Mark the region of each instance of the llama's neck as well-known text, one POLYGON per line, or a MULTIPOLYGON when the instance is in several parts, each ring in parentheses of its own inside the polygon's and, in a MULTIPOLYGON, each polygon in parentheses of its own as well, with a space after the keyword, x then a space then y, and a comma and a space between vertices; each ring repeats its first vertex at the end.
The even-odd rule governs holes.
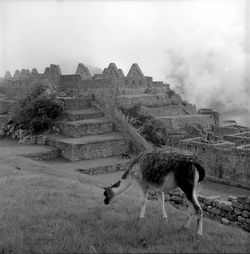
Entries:
POLYGON ((122 179, 117 182, 118 183, 113 184, 112 189, 113 192, 115 196, 121 194, 121 193, 126 191, 127 190, 131 187, 133 186, 133 182, 132 180, 127 178, 128 179, 122 179))

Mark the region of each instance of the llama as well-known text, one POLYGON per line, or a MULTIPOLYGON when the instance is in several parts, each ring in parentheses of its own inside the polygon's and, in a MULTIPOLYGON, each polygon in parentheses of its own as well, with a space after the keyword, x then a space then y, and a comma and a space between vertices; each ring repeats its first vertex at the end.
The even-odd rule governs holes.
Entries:
MULTIPOLYGON (((167 215, 165 209, 165 198, 164 193, 172 190, 178 187, 186 194, 187 198, 193 206, 196 216, 197 214, 198 228, 197 234, 202 236, 203 226, 203 211, 197 199, 197 193, 205 177, 205 164, 195 155, 188 151, 170 148, 164 149, 156 149, 152 151, 142 153, 135 158, 130 164, 128 168, 122 176, 120 180, 110 186, 107 187, 100 185, 99 186, 104 189, 104 197, 105 195, 104 203, 107 205, 117 196, 127 190, 134 185, 135 181, 139 186, 142 194, 140 218, 144 218, 147 199, 149 189, 156 191, 159 200, 161 204, 163 218, 167 219, 167 215)), ((189 227, 191 223, 193 215, 192 209, 190 212, 185 227, 189 227)))

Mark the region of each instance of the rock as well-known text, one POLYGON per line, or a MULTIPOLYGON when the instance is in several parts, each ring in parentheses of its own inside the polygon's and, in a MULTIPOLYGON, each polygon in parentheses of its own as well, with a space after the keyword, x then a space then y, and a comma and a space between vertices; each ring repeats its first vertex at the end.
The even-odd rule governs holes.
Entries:
POLYGON ((229 195, 227 199, 229 201, 236 201, 237 199, 237 197, 235 196, 231 196, 229 195))
POLYGON ((209 217, 209 212, 205 211, 203 211, 203 213, 204 217, 210 218, 209 217))
POLYGON ((243 225, 239 222, 237 221, 233 223, 234 226, 241 227, 243 225))
POLYGON ((245 204, 250 202, 250 198, 247 196, 239 196, 237 199, 238 202, 243 203, 245 204))
POLYGON ((206 205, 211 205, 212 204, 212 200, 211 199, 206 197, 206 199, 204 196, 203 203, 206 205))
POLYGON ((214 200, 212 200, 212 206, 217 207, 219 207, 219 205, 221 201, 216 199, 214 200))
POLYGON ((204 196, 200 195, 196 198, 198 198, 198 201, 203 202, 204 198, 204 196))
POLYGON ((242 210, 235 208, 234 207, 234 212, 237 216, 238 215, 242 213, 242 210))
POLYGON ((224 218, 222 218, 221 221, 223 224, 228 225, 230 224, 228 223, 230 223, 228 219, 224 218))
POLYGON ((242 217, 246 218, 250 218, 250 212, 246 210, 243 210, 242 213, 242 217))
POLYGON ((171 196, 167 193, 165 195, 165 201, 170 201, 171 200, 171 196))
POLYGON ((245 204, 244 207, 244 209, 250 211, 250 204, 245 204))
POLYGON ((236 220, 236 216, 233 212, 229 212, 225 214, 225 216, 228 220, 232 221, 236 220))
POLYGON ((232 208, 231 202, 225 201, 220 201, 217 206, 223 210, 229 211, 233 211, 233 206, 232 208))
POLYGON ((238 216, 237 220, 240 222, 245 222, 247 220, 241 216, 238 216))
POLYGON ((67 94, 64 92, 62 91, 58 93, 58 96, 61 97, 67 97, 67 94))
POLYGON ((23 144, 31 144, 30 139, 30 137, 28 136, 26 136, 22 138, 18 141, 18 143, 23 144))
POLYGON ((182 204, 183 202, 183 198, 179 196, 174 195, 174 196, 171 197, 171 201, 172 199, 175 203, 179 204, 182 204))
POLYGON ((243 204, 242 204, 237 201, 232 201, 232 206, 239 209, 243 209, 243 204))
POLYGON ((222 211, 218 208, 213 207, 210 212, 216 215, 219 215, 221 212, 222 211))

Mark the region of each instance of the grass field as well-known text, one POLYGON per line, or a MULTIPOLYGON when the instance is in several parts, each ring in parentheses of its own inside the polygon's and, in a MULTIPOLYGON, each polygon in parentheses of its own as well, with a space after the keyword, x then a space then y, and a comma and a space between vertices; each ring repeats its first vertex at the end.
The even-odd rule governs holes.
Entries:
POLYGON ((140 206, 138 194, 135 187, 122 195, 110 207, 103 204, 102 190, 94 187, 93 183, 100 181, 101 177, 91 177, 80 175, 70 170, 60 170, 55 167, 51 168, 47 165, 22 158, 14 157, 10 158, 0 158, 0 209, 0 253, 82 253, 125 252, 190 253, 240 253, 249 251, 249 234, 237 228, 223 225, 204 218, 204 235, 199 240, 196 236, 196 221, 194 220, 189 230, 182 227, 187 217, 185 212, 179 211, 167 204, 166 208, 169 219, 167 223, 162 219, 160 207, 157 201, 149 201, 144 221, 138 221, 140 206), (19 166, 22 170, 17 170, 15 166, 19 166))

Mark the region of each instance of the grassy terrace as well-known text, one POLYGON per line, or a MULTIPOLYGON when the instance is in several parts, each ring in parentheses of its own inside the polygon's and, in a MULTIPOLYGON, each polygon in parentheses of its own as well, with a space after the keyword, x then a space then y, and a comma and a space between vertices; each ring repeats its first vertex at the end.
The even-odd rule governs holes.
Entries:
POLYGON ((103 202, 102 191, 93 185, 98 182, 108 183, 108 175, 90 177, 82 175, 69 168, 58 167, 24 158, 14 156, 10 157, 0 157, 0 253, 64 253, 143 252, 165 252, 220 253, 240 253, 249 251, 249 234, 237 228, 223 225, 205 218, 204 223, 204 236, 197 240, 196 233, 196 220, 193 221, 189 230, 182 227, 186 220, 187 216, 185 212, 177 210, 166 203, 166 207, 169 218, 168 223, 162 219, 160 207, 158 201, 149 201, 144 221, 138 221, 140 206, 138 193, 135 187, 123 194, 111 206, 105 206, 103 202), (20 170, 15 168, 20 166, 20 170))

